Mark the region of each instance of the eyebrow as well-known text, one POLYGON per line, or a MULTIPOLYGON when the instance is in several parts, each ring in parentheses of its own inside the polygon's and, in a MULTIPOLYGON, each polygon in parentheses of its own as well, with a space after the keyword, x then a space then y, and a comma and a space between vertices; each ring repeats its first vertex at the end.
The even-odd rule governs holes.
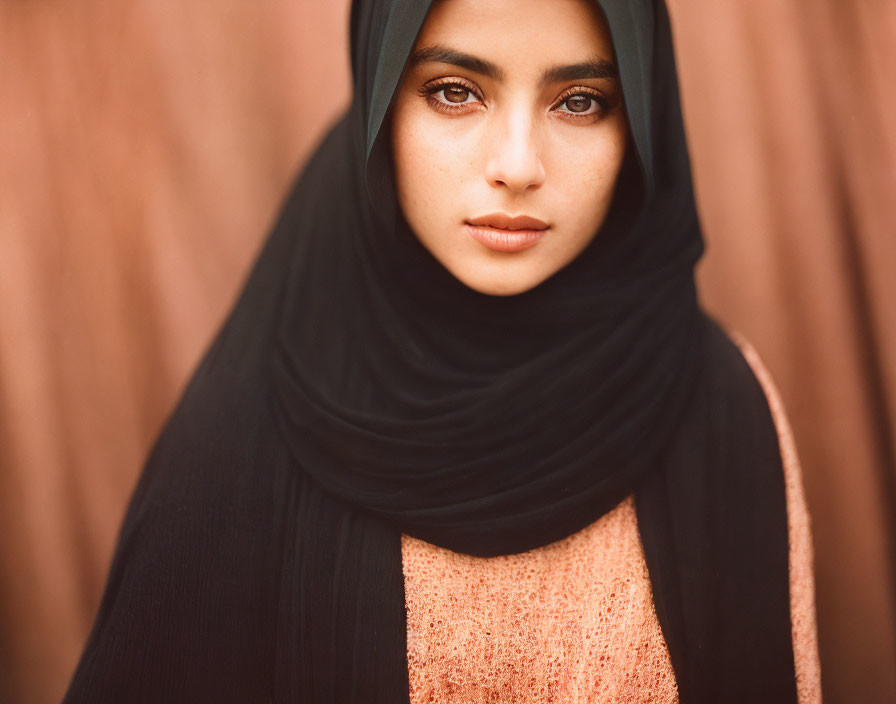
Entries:
POLYGON ((553 67, 544 72, 542 79, 543 83, 561 82, 593 78, 604 79, 616 79, 618 75, 618 70, 614 62, 604 59, 596 59, 571 65, 553 67))
POLYGON ((502 81, 505 77, 504 71, 495 64, 471 55, 440 45, 432 45, 413 51, 410 62, 412 66, 428 62, 435 62, 451 64, 479 73, 497 81, 502 81))
MULTIPOLYGON (((506 73, 496 64, 466 53, 440 45, 431 45, 414 51, 410 59, 410 65, 415 66, 422 63, 431 62, 445 63, 461 67, 480 74, 497 81, 504 81, 506 73)), ((542 83, 548 83, 597 78, 607 78, 614 79, 618 77, 618 70, 614 62, 601 58, 570 65, 555 66, 546 70, 542 76, 542 83)))

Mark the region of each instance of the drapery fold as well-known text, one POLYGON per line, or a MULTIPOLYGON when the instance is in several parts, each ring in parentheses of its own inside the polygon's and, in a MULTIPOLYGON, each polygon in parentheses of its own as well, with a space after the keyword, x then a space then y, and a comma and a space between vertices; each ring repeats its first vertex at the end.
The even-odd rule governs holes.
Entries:
POLYGON ((398 702, 408 700, 406 621, 399 547, 402 532, 467 554, 489 556, 523 552, 565 538, 597 520, 634 490, 656 606, 683 703, 797 701, 789 598, 787 517, 781 455, 766 398, 738 349, 697 306, 692 268, 703 249, 682 119, 669 18, 663 0, 600 0, 612 37, 633 140, 628 168, 622 170, 608 217, 577 259, 535 288, 515 296, 487 296, 466 287, 425 250, 403 218, 394 189, 386 112, 427 7, 396 0, 355 0, 351 24, 354 100, 301 173, 241 294, 155 445, 129 507, 100 610, 64 702, 185 701, 214 697, 218 701, 398 702), (277 584, 288 587, 277 600, 261 598, 277 584), (269 506, 257 503, 257 492, 271 496, 269 506), (240 616, 220 623, 231 609, 240 616))
MULTIPOLYGON (((1 10, 0 34, 8 60, 0 68, 3 204, 0 208, 2 442, 4 678, 13 701, 58 701, 96 605, 109 549, 142 455, 233 291, 307 138, 344 97, 341 48, 326 38, 343 33, 341 10, 332 5, 229 4, 227 13, 210 13, 197 3, 136 3, 116 11, 88 3, 7 4, 1 10), (303 88, 287 92, 259 77, 285 76, 303 88), (240 159, 241 169, 223 171, 215 154, 240 159), (165 187, 174 173, 194 175, 177 190, 165 187), (323 69, 296 74, 312 61, 323 69)), ((799 6, 795 3, 672 3, 699 194, 710 247, 701 287, 709 306, 758 345, 783 389, 803 458, 816 535, 822 653, 828 701, 891 701, 894 686, 890 521, 891 430, 893 330, 885 304, 894 260, 889 193, 896 189, 891 116, 894 16, 887 3, 864 2, 799 6)))

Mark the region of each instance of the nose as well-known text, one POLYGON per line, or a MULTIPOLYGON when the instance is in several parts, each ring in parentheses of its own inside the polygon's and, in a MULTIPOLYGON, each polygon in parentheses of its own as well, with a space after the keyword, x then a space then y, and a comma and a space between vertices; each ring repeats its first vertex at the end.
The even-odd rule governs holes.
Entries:
POLYGON ((497 188, 506 188, 516 194, 539 188, 545 181, 545 172, 540 153, 539 137, 532 117, 526 110, 517 110, 495 121, 493 132, 488 135, 488 156, 485 169, 485 176, 490 185, 497 188))

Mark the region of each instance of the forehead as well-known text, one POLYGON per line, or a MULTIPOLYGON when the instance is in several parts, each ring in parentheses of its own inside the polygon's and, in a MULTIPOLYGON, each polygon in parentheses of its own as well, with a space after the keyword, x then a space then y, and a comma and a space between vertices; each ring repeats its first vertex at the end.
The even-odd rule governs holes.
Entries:
POLYGON ((544 66, 600 59, 613 60, 613 48, 607 23, 596 2, 592 0, 438 0, 432 5, 415 44, 415 49, 435 45, 444 46, 489 60, 509 74, 523 73, 529 70, 541 70, 544 66))

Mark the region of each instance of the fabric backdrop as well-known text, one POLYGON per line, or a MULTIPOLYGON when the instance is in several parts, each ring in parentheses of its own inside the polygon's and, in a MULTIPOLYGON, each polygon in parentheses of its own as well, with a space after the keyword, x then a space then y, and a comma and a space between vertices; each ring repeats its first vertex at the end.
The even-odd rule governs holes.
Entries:
MULTIPOLYGON (((146 452, 213 332, 229 307, 293 176, 325 128, 348 103, 347 2, 264 0, 42 0, 6 0, 0 9, 0 701, 41 704, 59 701, 93 620, 121 516, 146 452)), ((699 272, 705 305, 755 344, 781 387, 800 449, 815 541, 821 655, 826 702, 896 702, 896 319, 889 307, 896 290, 896 128, 896 4, 890 0, 734 0, 670 0, 697 189, 709 250, 699 272)))

